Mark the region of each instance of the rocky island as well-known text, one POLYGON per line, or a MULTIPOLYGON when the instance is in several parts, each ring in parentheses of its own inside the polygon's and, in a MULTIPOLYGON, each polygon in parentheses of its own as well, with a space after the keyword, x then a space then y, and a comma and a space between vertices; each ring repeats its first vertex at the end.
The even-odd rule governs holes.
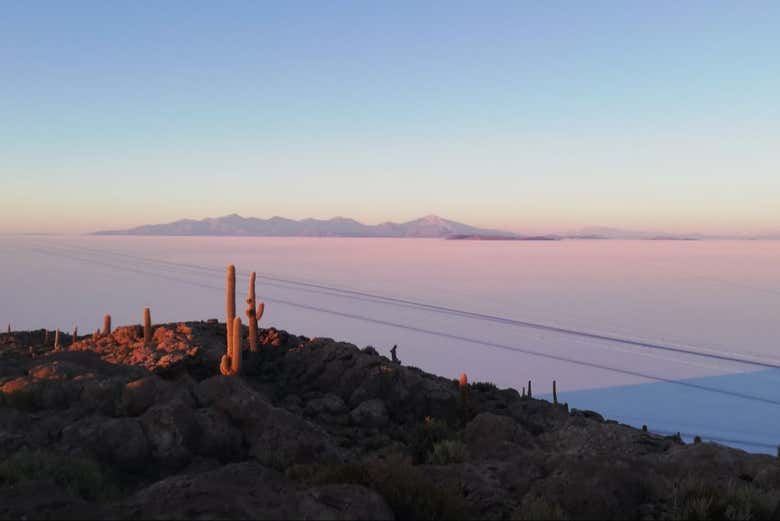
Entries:
POLYGON ((102 330, 86 336, 45 331, 10 331, 0 335, 0 519, 247 519, 252 518, 367 519, 777 519, 780 514, 780 465, 778 459, 701 441, 691 444, 605 419, 596 412, 574 410, 556 396, 552 402, 536 399, 531 388, 550 384, 530 381, 520 392, 479 382, 436 376, 400 363, 394 349, 389 359, 370 346, 364 348, 327 338, 310 338, 256 325, 263 315, 251 292, 245 326, 231 309, 230 273, 228 277, 228 322, 212 320, 152 325, 148 309, 141 324, 112 328, 109 316, 102 330))

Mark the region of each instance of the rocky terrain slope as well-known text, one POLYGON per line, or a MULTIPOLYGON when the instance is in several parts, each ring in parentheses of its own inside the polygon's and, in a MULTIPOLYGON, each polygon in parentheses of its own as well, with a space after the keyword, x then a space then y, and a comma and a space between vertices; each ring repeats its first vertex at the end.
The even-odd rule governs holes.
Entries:
POLYGON ((780 515, 780 467, 777 459, 707 443, 685 444, 678 438, 661 436, 608 421, 594 412, 570 410, 567 406, 521 396, 517 391, 477 382, 460 388, 459 383, 392 362, 372 349, 321 338, 309 339, 273 329, 261 330, 259 353, 246 352, 242 376, 221 376, 219 360, 225 352, 225 326, 214 321, 156 325, 152 343, 143 342, 139 326, 117 328, 110 334, 73 339, 62 334, 58 350, 44 331, 0 334, 0 518, 202 519, 285 518, 328 519, 439 519, 462 518, 507 519, 777 519, 780 515))

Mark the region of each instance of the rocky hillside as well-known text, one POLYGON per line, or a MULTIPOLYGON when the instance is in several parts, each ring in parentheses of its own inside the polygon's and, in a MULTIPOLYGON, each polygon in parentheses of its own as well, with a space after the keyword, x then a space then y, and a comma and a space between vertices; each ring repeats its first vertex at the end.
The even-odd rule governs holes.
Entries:
POLYGON ((144 344, 139 327, 121 327, 109 334, 73 339, 61 334, 59 350, 43 331, 0 334, 0 518, 179 519, 305 518, 310 519, 439 519, 462 518, 509 519, 777 519, 780 515, 780 468, 777 459, 707 443, 690 444, 604 420, 598 414, 521 396, 517 391, 477 382, 460 389, 458 382, 394 363, 373 350, 327 339, 309 339, 273 329, 261 330, 259 353, 246 352, 242 376, 220 376, 219 361, 225 350, 225 325, 210 321, 156 326, 152 343, 144 344))

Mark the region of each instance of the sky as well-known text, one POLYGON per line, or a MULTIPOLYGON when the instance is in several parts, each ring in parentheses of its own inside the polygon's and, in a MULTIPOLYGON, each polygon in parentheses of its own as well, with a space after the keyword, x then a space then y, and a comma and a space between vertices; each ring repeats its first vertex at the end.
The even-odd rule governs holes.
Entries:
POLYGON ((263 218, 279 215, 292 218, 347 216, 371 224, 388 220, 403 221, 432 213, 471 224, 520 232, 552 232, 596 225, 675 232, 756 233, 780 230, 780 4, 775 2, 376 1, 188 2, 8 1, 0 15, 0 233, 35 232, 73 233, 235 213, 263 218))

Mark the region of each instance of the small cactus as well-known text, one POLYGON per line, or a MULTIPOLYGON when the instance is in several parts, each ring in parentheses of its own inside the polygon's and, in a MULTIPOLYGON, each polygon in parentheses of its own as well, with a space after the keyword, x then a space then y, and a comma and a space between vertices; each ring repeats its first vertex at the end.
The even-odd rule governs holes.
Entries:
POLYGON ((557 384, 555 380, 553 380, 553 402, 556 406, 558 404, 557 393, 557 384))
POLYGON ((646 424, 643 424, 642 427, 642 431, 644 432, 648 432, 648 428, 646 424))
POLYGON ((111 325, 111 315, 109 314, 104 315, 102 335, 105 336, 110 335, 112 330, 111 325))
POLYGON ((151 317, 150 312, 150 308, 145 307, 143 313, 143 329, 144 345, 150 345, 152 341, 151 317))
POLYGON ((694 444, 698 444, 702 443, 702 438, 698 435, 694 437, 694 444))

